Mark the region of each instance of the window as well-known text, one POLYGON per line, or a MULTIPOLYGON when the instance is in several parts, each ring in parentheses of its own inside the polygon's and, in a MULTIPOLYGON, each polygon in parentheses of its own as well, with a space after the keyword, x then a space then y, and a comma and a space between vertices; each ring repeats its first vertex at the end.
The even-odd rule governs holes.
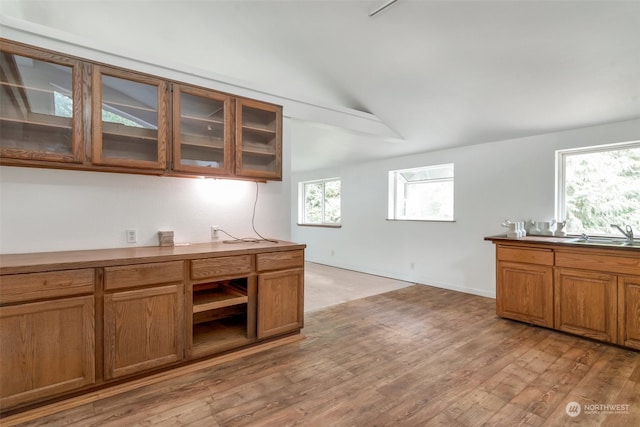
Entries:
POLYGON ((389 171, 389 219, 400 220, 419 220, 454 221, 454 167, 452 163, 411 169, 389 171))
POLYGON ((300 206, 299 211, 299 223, 306 225, 314 225, 339 226, 341 221, 341 182, 339 178, 334 178, 330 179, 304 182, 299 183, 300 206))
POLYGON ((560 219, 566 219, 565 231, 570 234, 582 234, 619 235, 617 231, 610 226, 611 224, 630 225, 637 230, 640 225, 640 142, 557 151, 557 187, 556 216, 560 219))

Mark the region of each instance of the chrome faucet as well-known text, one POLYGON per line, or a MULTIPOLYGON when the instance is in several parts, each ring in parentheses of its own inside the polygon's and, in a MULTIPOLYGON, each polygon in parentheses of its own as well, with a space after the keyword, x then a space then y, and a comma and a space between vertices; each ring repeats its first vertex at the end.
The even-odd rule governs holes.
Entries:
POLYGON ((634 236, 633 230, 632 229, 630 225, 626 225, 625 230, 622 229, 621 226, 614 224, 610 224, 610 226, 617 229, 625 236, 627 241, 629 242, 633 242, 634 236))

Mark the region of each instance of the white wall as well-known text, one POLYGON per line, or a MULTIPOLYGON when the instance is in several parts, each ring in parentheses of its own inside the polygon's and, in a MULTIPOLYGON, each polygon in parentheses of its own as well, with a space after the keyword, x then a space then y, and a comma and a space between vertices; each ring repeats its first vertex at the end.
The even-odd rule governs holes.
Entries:
MULTIPOLYGON (((176 242, 210 242, 210 225, 216 225, 238 237, 256 237, 250 225, 256 188, 256 183, 240 181, 159 177, 91 172, 36 169, 0 166, 0 253, 14 253, 138 246, 158 246, 157 231, 173 229, 176 242), (125 229, 137 229, 138 241, 135 245, 126 243, 125 229)), ((259 197, 255 222, 256 228, 263 236, 289 240, 289 183, 270 182, 259 184, 259 197)))
POLYGON ((495 297, 495 263, 494 246, 483 237, 506 232, 499 224, 505 219, 550 219, 554 218, 555 164, 555 150, 636 140, 640 139, 640 120, 630 121, 524 138, 432 152, 340 168, 293 174, 292 179, 292 219, 297 219, 297 183, 301 181, 340 176, 342 181, 342 229, 292 226, 292 240, 307 243, 307 260, 354 270, 491 297, 495 297), (455 223, 387 221, 387 171, 450 162, 455 163, 455 223))

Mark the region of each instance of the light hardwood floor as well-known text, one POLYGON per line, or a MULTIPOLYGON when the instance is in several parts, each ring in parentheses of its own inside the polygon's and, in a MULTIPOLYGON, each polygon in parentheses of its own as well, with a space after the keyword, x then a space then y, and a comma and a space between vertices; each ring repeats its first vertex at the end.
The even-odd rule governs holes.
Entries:
POLYGON ((289 426, 512 426, 519 425, 640 426, 640 353, 495 317, 495 300, 421 285, 415 285, 307 313, 303 340, 88 404, 26 424, 30 426, 289 426), (612 414, 599 410, 570 417, 564 408, 572 401, 585 405, 621 405, 622 413, 612 414))

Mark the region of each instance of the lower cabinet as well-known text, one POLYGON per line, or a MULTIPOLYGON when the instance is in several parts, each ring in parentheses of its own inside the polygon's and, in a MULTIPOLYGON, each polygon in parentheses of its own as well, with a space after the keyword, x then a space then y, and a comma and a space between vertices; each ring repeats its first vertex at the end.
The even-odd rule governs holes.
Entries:
POLYGON ((137 373, 177 362, 184 358, 184 261, 170 262, 104 267, 104 375, 107 380, 137 373), (154 285, 143 289, 131 289, 129 288, 145 286, 154 285))
POLYGON ((55 263, 72 264, 79 255, 75 252, 54 256, 55 262, 43 262, 42 255, 36 253, 31 261, 43 263, 42 269, 31 268, 21 273, 21 263, 30 257, 2 255, 2 262, 12 261, 15 265, 8 272, 0 262, 0 409, 1 415, 83 391, 89 391, 105 385, 125 382, 129 378, 176 367, 197 359, 234 351, 256 344, 261 340, 296 332, 303 327, 304 253, 298 244, 291 250, 273 249, 256 253, 252 244, 246 249, 207 251, 212 246, 204 245, 183 257, 168 253, 170 249, 140 248, 135 251, 151 253, 137 261, 128 258, 134 251, 105 250, 106 261, 96 257, 96 264, 85 262, 78 269, 64 269, 55 263))
POLYGON ((499 262, 497 270, 496 311, 499 316, 513 319, 547 327, 553 327, 553 270, 550 266, 508 262, 499 262))
POLYGON ((618 343, 631 348, 640 349, 640 276, 619 276, 618 281, 618 343))
POLYGON ((3 409, 81 388, 95 383, 95 330, 94 297, 91 295, 0 307, 0 335, 1 351, 0 364, 1 391, 0 405, 3 409))
POLYGON ((263 273, 258 276, 258 294, 257 335, 259 339, 294 331, 298 330, 303 327, 304 285, 304 269, 299 269, 263 273))
POLYGON ((539 246, 524 241, 504 243, 500 240, 496 245, 496 313, 501 317, 525 322, 631 348, 640 349, 640 274, 640 256, 636 250, 604 248, 577 248, 550 243, 539 246))
POLYGON ((562 268, 557 268, 555 282, 555 328, 564 331, 608 342, 617 342, 617 281, 615 275, 595 272, 562 268))

